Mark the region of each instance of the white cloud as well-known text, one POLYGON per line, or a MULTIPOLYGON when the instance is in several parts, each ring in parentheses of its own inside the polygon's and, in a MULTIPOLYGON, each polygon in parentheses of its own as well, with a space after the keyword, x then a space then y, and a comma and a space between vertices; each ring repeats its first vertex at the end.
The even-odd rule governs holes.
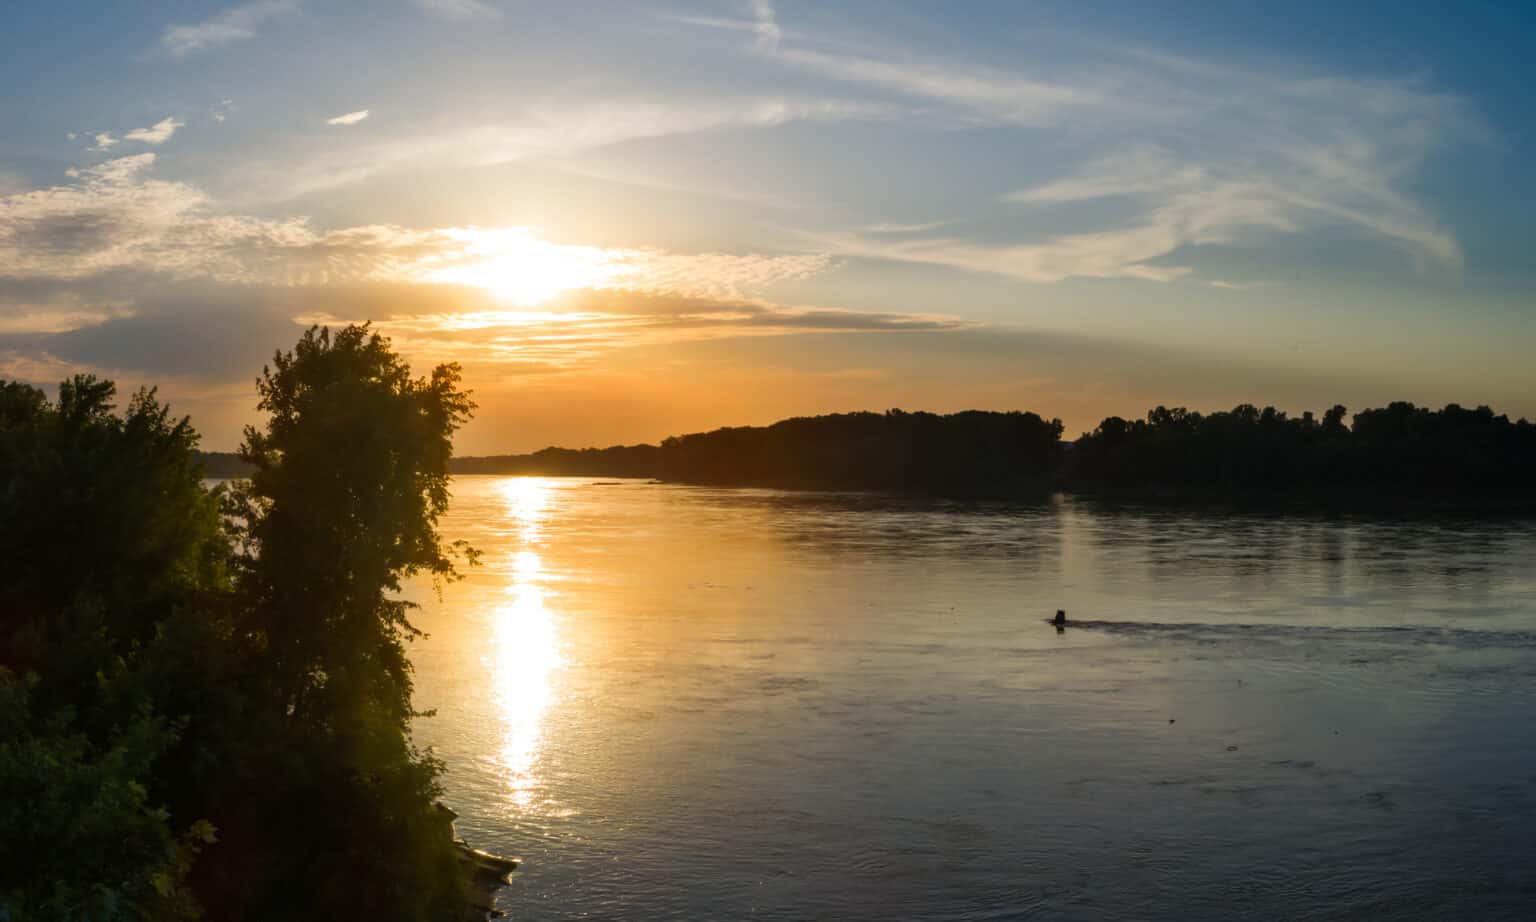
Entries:
POLYGON ((1328 81, 1324 83, 1277 83, 1257 99, 1260 90, 1246 87, 1241 106, 1217 93, 1209 101, 1213 115, 1159 132, 1169 145, 1142 143, 1094 160, 1059 180, 1008 194, 1005 200, 1030 207, 1115 199, 1130 204, 1133 216, 1098 237, 1100 245, 1084 252, 1126 265, 1168 255, 1185 246, 1247 243, 1262 234, 1315 232, 1330 226, 1347 229, 1401 248, 1418 265, 1460 270, 1462 253, 1453 235, 1399 188, 1442 135, 1452 134, 1466 116, 1457 100, 1422 92, 1410 86, 1366 82, 1328 81), (1157 235, 1164 243, 1145 250, 1121 250, 1125 240, 1157 235))
POLYGON ((1463 257, 1454 236, 1406 191, 1414 172, 1435 146, 1480 135, 1482 129, 1463 100, 1430 91, 1415 79, 1351 78, 1221 64, 1125 49, 1084 48, 1063 65, 1058 48, 1051 80, 1029 74, 1029 55, 1019 69, 1001 70, 898 48, 848 44, 826 36, 789 41, 770 3, 754 0, 750 19, 680 21, 756 35, 750 51, 792 68, 841 81, 875 94, 910 98, 935 107, 923 113, 927 125, 1024 126, 1051 130, 1052 156, 1086 164, 1054 181, 1004 195, 1004 201, 1022 207, 1013 224, 1039 227, 1054 206, 1103 201, 1104 224, 1088 231, 1012 241, 929 235, 914 221, 903 240, 878 225, 836 240, 841 252, 939 264, 1044 282, 1083 276, 1171 281, 1193 272, 1191 265, 1165 265, 1193 246, 1259 244, 1265 235, 1314 233, 1338 227, 1398 247, 1418 266, 1459 270, 1463 257))
POLYGON ((717 129, 767 127, 800 121, 825 122, 886 117, 893 109, 888 103, 768 96, 684 102, 629 100, 535 106, 504 122, 467 126, 450 123, 431 126, 412 137, 393 137, 370 144, 328 148, 305 161, 267 170, 246 170, 235 177, 251 201, 269 203, 355 182, 402 166, 480 166, 573 154, 619 143, 717 129))
POLYGON ((61 359, 47 352, 26 352, 19 350, 0 350, 0 379, 25 382, 36 385, 53 384, 71 377, 76 374, 96 372, 100 370, 82 364, 61 359))
POLYGON ((370 110, 364 109, 333 117, 326 120, 327 124, 333 126, 347 126, 354 125, 368 118, 370 114, 370 110))
POLYGON ((429 13, 449 20, 467 20, 481 18, 492 18, 500 15, 500 11, 483 0, 414 0, 418 6, 429 13))
POLYGON ((864 226, 861 230, 867 233, 891 235, 916 234, 933 230, 954 224, 952 220, 940 220, 925 222, 880 222, 864 226))
POLYGON ((895 52, 890 56, 872 57, 790 48, 777 50, 777 58, 800 68, 848 82, 961 107, 966 118, 982 117, 996 121, 1036 125, 1050 123, 1072 109, 1090 106, 1109 106, 1115 100, 1095 88, 1060 84, 992 71, 957 67, 895 52))
POLYGON ((260 26, 267 21, 281 16, 298 12, 301 5, 300 0, 256 0, 248 3, 230 8, 215 16, 198 23, 173 25, 166 28, 161 37, 161 47, 169 55, 178 58, 255 37, 260 26))
POLYGON ((124 135, 125 140, 138 141, 153 145, 158 145, 170 139, 177 129, 186 124, 170 116, 150 127, 131 130, 124 135))
POLYGON ((1051 81, 930 57, 898 47, 884 47, 873 50, 852 50, 840 43, 784 31, 769 0, 751 0, 751 18, 742 20, 690 17, 670 17, 674 22, 753 34, 753 49, 793 68, 854 85, 957 107, 965 119, 982 119, 1041 125, 1072 109, 1093 106, 1119 108, 1119 99, 1103 87, 1051 81), (802 39, 791 48, 784 45, 790 36, 802 39), (837 50, 818 50, 805 46, 812 43, 837 50))
MULTIPOLYGON (((971 328, 975 324, 949 315, 891 313, 777 305, 757 300, 724 299, 621 291, 575 291, 552 310, 475 309, 453 312, 395 313, 389 316, 372 316, 375 328, 389 336, 397 347, 412 355, 498 365, 503 373, 545 374, 586 369, 614 350, 714 339, 820 333, 940 332, 971 328)), ((294 317, 296 324, 337 325, 369 318, 314 311, 294 317)))
POLYGON ((1004 195, 1004 202, 1038 209, 1096 201, 1119 203, 1129 216, 1098 231, 1055 235, 1041 241, 1007 244, 942 237, 890 240, 870 232, 843 239, 834 249, 873 257, 938 264, 1037 282, 1056 282, 1071 278, 1131 278, 1168 282, 1192 273, 1191 265, 1164 263, 1195 246, 1259 244, 1263 235, 1317 232, 1329 226, 1351 229, 1400 248, 1418 265, 1460 270, 1462 257, 1458 242, 1421 207, 1393 188, 1394 172, 1368 154, 1369 145, 1356 147, 1353 160, 1325 146, 1299 143, 1288 149, 1275 140, 1244 151, 1202 149, 1184 156, 1158 146, 1144 145, 1092 161, 1061 179, 1004 195))
POLYGON ((132 316, 133 311, 125 309, 116 310, 107 308, 65 309, 40 307, 27 309, 18 309, 11 307, 0 307, 0 335, 35 334, 56 334, 99 325, 116 318, 132 316))
POLYGON ((1031 282, 1055 282, 1074 277, 1129 278, 1167 282, 1183 277, 1192 271, 1188 266, 1148 266, 1145 261, 1165 255, 1177 246, 1177 239, 1165 228, 1153 226, 1116 231, 1060 236, 1048 242, 1036 244, 996 244, 956 238, 879 239, 862 235, 834 235, 813 238, 838 254, 937 265, 1004 276, 1031 282))
POLYGON ((57 282, 79 281, 111 271, 129 271, 173 278, 273 286, 376 282, 464 284, 519 292, 606 287, 731 298, 749 297, 774 284, 827 271, 832 259, 822 254, 683 253, 644 249, 582 247, 548 242, 524 228, 360 226, 323 230, 301 217, 279 219, 224 213, 196 186, 151 178, 156 155, 145 153, 70 172, 72 183, 0 197, 0 279, 42 279, 57 282))
MULTIPOLYGON (((772 304, 760 296, 773 285, 826 272, 835 264, 831 256, 813 253, 687 253, 651 249, 578 246, 547 241, 525 228, 361 226, 324 230, 299 217, 286 220, 220 213, 209 198, 190 184, 153 179, 155 154, 145 153, 73 172, 69 184, 0 197, 0 280, 19 290, 45 289, 65 292, 45 302, 0 303, 0 336, 56 335, 135 315, 132 304, 91 300, 105 273, 132 273, 165 280, 292 288, 281 300, 293 304, 297 323, 335 323, 354 314, 370 317, 414 355, 450 356, 498 366, 505 373, 547 374, 586 367, 615 349, 710 339, 801 334, 942 331, 972 326, 957 317, 772 304), (507 296, 536 290, 541 307, 511 308, 507 296)), ((35 350, 0 354, 0 369, 29 380, 55 378, 65 364, 35 350)))
POLYGON ((756 36, 759 48, 771 52, 777 51, 780 42, 783 38, 783 32, 777 22, 776 13, 770 0, 752 0, 753 26, 752 30, 756 36))
POLYGON ((207 196, 191 185, 147 178, 157 156, 151 152, 110 160, 92 168, 70 171, 70 184, 28 191, 0 198, 0 277, 64 280, 79 279, 115 269, 135 269, 174 275, 240 275, 237 266, 252 249, 290 244, 304 238, 303 223, 213 214, 207 196))
POLYGON ((108 132, 101 132, 94 135, 94 144, 90 149, 98 151, 105 151, 119 143, 118 139, 108 132))

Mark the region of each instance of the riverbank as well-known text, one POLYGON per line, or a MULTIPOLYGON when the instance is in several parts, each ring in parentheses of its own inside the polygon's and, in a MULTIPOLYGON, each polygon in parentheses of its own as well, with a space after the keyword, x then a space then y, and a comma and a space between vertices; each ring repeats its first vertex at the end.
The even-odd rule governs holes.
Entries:
POLYGON ((499 917, 505 914, 495 906, 495 895, 510 882, 510 876, 521 864, 520 859, 498 856, 471 846, 457 835, 454 822, 459 814, 440 802, 435 805, 445 823, 446 833, 450 837, 458 859, 469 875, 468 905, 465 920, 474 920, 499 917))

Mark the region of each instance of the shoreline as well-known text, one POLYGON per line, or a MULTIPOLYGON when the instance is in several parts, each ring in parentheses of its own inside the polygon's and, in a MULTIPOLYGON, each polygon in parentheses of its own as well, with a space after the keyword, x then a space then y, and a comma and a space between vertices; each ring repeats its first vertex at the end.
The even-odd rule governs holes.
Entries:
POLYGON ((460 864, 468 870, 468 883, 466 919, 498 918, 506 914, 495 906, 496 893, 511 883, 510 875, 520 867, 521 859, 496 855, 473 847, 457 834, 454 823, 459 814, 439 801, 434 805, 445 822, 445 828, 460 864))
POLYGON ((913 499, 986 502, 1005 501, 1045 503, 1060 497, 1105 505, 1303 515, 1460 516, 1483 518, 1536 516, 1536 497, 1457 496, 1453 493, 1428 494, 1396 493, 1351 493, 1340 491, 1232 491, 1195 487, 1168 487, 1124 488, 1054 485, 1021 489, 961 488, 954 489, 907 487, 842 485, 800 482, 672 480, 634 475, 519 471, 454 473, 452 477, 537 477, 589 481, 588 486, 659 485, 718 489, 764 489, 795 493, 852 494, 913 499), (599 475, 619 479, 595 481, 599 475))

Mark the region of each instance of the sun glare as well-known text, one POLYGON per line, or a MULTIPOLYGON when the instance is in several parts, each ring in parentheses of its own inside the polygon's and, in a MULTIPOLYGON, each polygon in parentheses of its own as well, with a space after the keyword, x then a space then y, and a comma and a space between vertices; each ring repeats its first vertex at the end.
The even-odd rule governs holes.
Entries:
POLYGON ((506 588, 507 601, 495 609, 493 663, 498 701, 505 730, 500 760, 506 772, 511 802, 519 808, 529 807, 542 783, 538 769, 545 713, 552 699, 551 673, 563 664, 555 616, 546 604, 551 594, 544 584, 551 579, 536 548, 541 544, 546 507, 550 503, 551 484, 544 479, 507 478, 502 485, 506 514, 520 546, 510 560, 510 581, 506 588))
POLYGON ((463 245, 454 255, 454 264, 434 270, 428 277, 430 281, 474 286, 488 290, 503 300, 522 306, 540 304, 569 289, 608 287, 618 278, 633 271, 621 256, 597 247, 556 244, 541 240, 526 228, 470 229, 455 230, 452 235, 463 245))

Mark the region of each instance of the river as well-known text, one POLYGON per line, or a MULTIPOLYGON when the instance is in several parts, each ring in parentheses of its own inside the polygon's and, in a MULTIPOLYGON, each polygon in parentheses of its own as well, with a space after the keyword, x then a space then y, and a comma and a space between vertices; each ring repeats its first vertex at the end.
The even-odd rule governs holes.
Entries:
POLYGON ((1067 496, 1032 505, 560 479, 460 477, 442 531, 479 547, 483 564, 436 596, 424 580, 407 586, 426 637, 412 644, 418 707, 436 709, 413 732, 446 762, 445 797, 472 845, 525 860, 499 902, 513 920, 605 919, 798 920, 1531 918, 1536 906, 1536 521, 1283 516, 1106 505, 1067 496), (1061 633, 1044 622, 1060 607, 1072 621, 1061 633))

